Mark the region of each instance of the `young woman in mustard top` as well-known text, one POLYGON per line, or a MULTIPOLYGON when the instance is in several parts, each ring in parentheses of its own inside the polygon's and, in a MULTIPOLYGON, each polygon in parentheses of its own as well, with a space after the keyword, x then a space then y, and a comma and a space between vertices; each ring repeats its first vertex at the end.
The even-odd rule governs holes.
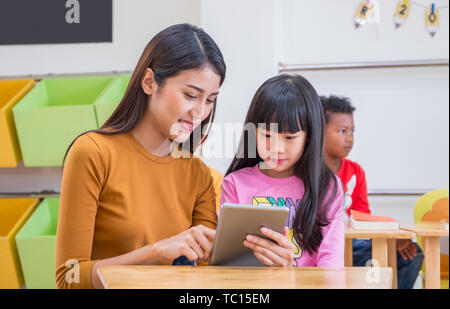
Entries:
POLYGON ((220 87, 224 81, 226 69, 223 57, 217 45, 203 30, 189 24, 181 24, 167 28, 155 36, 146 47, 139 61, 123 98, 116 110, 101 129, 87 132, 79 136, 69 148, 66 154, 62 185, 56 249, 56 282, 58 288, 102 288, 97 272, 100 265, 171 265, 180 255, 198 263, 206 260, 210 253, 217 223, 216 200, 211 173, 207 166, 199 159, 187 154, 178 144, 188 145, 192 153, 206 138, 209 125, 213 121, 220 87))

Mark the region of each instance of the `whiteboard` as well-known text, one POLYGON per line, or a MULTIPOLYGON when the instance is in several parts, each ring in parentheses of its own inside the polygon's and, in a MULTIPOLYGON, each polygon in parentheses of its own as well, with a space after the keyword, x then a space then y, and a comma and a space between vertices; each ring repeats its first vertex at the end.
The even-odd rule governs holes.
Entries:
POLYGON ((438 67, 389 68, 315 71, 295 72, 306 77, 321 95, 343 95, 350 98, 356 109, 354 116, 356 128, 354 147, 348 159, 359 162, 366 171, 369 192, 382 192, 399 191, 403 192, 418 191, 449 187, 449 66, 438 67))
MULTIPOLYGON (((354 26, 354 16, 361 0, 284 0, 282 4, 283 17, 280 62, 288 67, 335 66, 357 63, 362 65, 370 63, 425 62, 435 61, 448 64, 443 66, 322 70, 296 71, 311 81, 321 95, 337 94, 349 97, 357 109, 355 114, 356 130, 355 146, 349 158, 359 162, 367 172, 368 192, 421 192, 449 186, 449 115, 448 75, 449 33, 449 9, 440 9, 440 28, 433 39, 425 28, 425 8, 432 3, 424 0, 414 0, 407 22, 397 30, 393 19, 398 0, 379 0, 379 21, 356 30, 354 26)), ((449 6, 449 0, 435 0, 437 7, 449 6)))
MULTIPOLYGON (((361 0, 283 0, 283 43, 281 59, 281 63, 296 64, 359 62, 410 60, 419 60, 448 59, 449 51, 448 39, 449 33, 449 9, 440 9, 440 28, 434 38, 429 35, 425 26, 425 8, 418 5, 413 5, 406 23, 396 30, 393 19, 398 0, 379 0, 379 23, 368 24, 358 29, 354 28, 354 16, 361 0)), ((448 0, 435 0, 437 7, 450 5, 448 0)), ((426 6, 430 5, 432 1, 416 0, 412 2, 426 6)))

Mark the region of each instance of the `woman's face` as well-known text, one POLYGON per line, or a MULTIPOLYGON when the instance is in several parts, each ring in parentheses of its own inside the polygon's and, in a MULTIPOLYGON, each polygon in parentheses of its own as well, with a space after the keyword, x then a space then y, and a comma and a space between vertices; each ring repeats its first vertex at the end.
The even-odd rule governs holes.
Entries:
POLYGON ((153 78, 153 72, 148 68, 142 82, 143 91, 149 95, 147 112, 147 116, 163 134, 172 140, 181 143, 187 141, 193 130, 205 119, 209 116, 214 105, 217 99, 221 78, 218 74, 214 72, 210 66, 206 66, 200 69, 186 70, 173 77, 166 79, 162 85, 158 86, 153 78))

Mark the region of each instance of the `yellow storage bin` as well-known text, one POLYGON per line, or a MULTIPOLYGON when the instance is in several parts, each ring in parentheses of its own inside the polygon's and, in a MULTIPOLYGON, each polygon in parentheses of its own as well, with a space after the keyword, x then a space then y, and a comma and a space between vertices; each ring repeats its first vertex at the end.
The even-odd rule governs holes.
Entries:
POLYGON ((21 288, 24 284, 24 280, 15 240, 16 235, 22 227, 39 203, 39 199, 29 198, 25 199, 13 198, 4 198, 0 200, 0 289, 4 289, 21 288))
POLYGON ((0 80, 0 160, 0 167, 16 167, 22 158, 17 136, 15 124, 13 118, 12 108, 21 100, 28 91, 32 89, 35 83, 34 79, 24 79, 22 80, 0 80))

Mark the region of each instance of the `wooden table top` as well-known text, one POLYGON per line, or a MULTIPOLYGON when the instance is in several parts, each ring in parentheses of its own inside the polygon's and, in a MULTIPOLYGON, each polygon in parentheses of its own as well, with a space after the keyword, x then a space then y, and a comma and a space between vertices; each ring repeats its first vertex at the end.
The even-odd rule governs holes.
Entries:
POLYGON ((290 268, 272 267, 240 267, 194 266, 102 266, 98 268, 98 273, 105 288, 120 289, 341 289, 345 288, 356 289, 392 289, 392 268, 376 268, 355 267, 341 268, 295 267, 290 268))
POLYGON ((400 224, 400 228, 404 230, 413 232, 417 234, 419 236, 439 236, 443 237, 445 236, 449 237, 449 231, 446 227, 444 223, 434 222, 423 222, 419 223, 408 223, 400 224))
POLYGON ((413 239, 417 237, 414 232, 403 230, 402 229, 396 230, 358 230, 351 227, 349 223, 345 227, 345 239, 364 238, 369 238, 373 239, 373 238, 396 239, 413 239))

